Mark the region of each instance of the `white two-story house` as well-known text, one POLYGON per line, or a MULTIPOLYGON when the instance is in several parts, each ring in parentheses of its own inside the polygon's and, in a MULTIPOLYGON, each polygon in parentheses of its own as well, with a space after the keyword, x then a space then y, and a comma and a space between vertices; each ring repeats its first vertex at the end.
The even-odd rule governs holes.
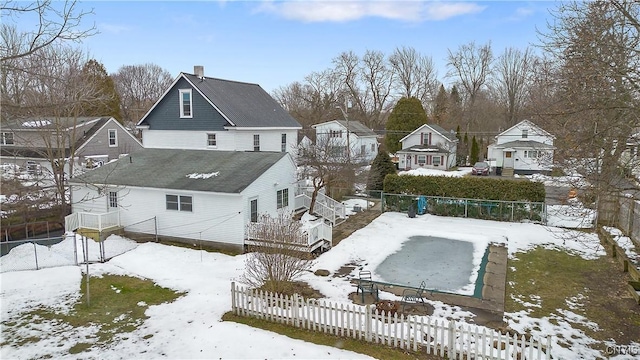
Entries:
POLYGON ((396 153, 399 163, 399 168, 406 170, 425 168, 447 170, 456 165, 456 156, 458 140, 454 132, 447 131, 438 125, 432 124, 424 124, 400 140, 402 144, 402 149, 396 153))
POLYGON ((137 128, 142 132, 142 142, 145 148, 194 149, 206 150, 288 152, 294 156, 297 148, 297 133, 302 126, 292 117, 264 90, 257 84, 248 83, 205 77, 203 66, 194 66, 194 74, 181 73, 162 96, 138 123, 137 128))
POLYGON ((552 168, 555 148, 554 143, 555 136, 528 120, 524 120, 495 136, 495 142, 488 146, 488 160, 495 164, 498 173, 509 176, 515 174, 549 173, 552 168))
POLYGON ((336 120, 318 124, 311 126, 315 129, 316 139, 316 145, 326 146, 333 155, 334 161, 341 161, 347 159, 354 163, 370 163, 376 156, 378 152, 378 147, 377 134, 358 121, 336 120))

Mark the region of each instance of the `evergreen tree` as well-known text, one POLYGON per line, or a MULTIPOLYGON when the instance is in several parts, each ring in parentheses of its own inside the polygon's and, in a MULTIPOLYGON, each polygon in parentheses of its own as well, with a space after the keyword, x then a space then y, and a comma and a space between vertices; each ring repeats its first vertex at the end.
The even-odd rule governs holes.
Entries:
POLYGON ((383 182, 387 174, 396 174, 396 168, 391 160, 387 150, 381 149, 373 161, 369 172, 367 184, 367 190, 371 196, 379 196, 381 191, 383 190, 383 182))
POLYGON ((472 141, 470 156, 470 164, 474 164, 479 161, 479 147, 475 136, 473 136, 472 141))
POLYGON ((448 98, 448 94, 443 84, 441 84, 437 95, 435 99, 433 114, 433 120, 436 124, 441 125, 447 120, 448 114, 448 110, 449 106, 448 103, 449 99, 448 98))
POLYGON ((422 125, 427 123, 428 119, 425 111, 419 99, 412 97, 410 98, 404 98, 400 99, 392 111, 387 122, 386 127, 387 133, 385 137, 385 143, 386 147, 390 153, 394 153, 402 149, 399 140, 422 125))
POLYGON ((107 74, 106 70, 102 64, 94 59, 90 59, 83 67, 83 81, 88 84, 92 84, 95 88, 95 90, 98 100, 90 103, 83 106, 81 113, 84 116, 109 116, 114 117, 117 121, 122 121, 120 106, 120 99, 115 87, 113 79, 107 74))

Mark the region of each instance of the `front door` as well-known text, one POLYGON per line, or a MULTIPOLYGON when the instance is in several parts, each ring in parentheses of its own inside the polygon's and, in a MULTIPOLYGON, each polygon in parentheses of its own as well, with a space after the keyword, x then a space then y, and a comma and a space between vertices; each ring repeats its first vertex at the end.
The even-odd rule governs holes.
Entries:
POLYGON ((405 155, 406 159, 405 164, 405 170, 410 170, 411 168, 411 155, 405 155))
POLYGON ((505 151, 504 153, 503 168, 512 168, 514 167, 513 152, 511 151, 505 151))

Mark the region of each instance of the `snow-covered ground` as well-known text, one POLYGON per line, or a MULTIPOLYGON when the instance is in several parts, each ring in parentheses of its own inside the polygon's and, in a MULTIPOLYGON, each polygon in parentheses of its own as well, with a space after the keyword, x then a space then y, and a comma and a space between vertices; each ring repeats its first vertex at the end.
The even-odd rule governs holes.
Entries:
MULTIPOLYGON (((4 343, 0 350, 0 358, 90 358, 111 359, 134 358, 289 358, 369 358, 362 355, 332 347, 315 345, 244 325, 220 321, 222 314, 231 309, 230 282, 239 278, 243 271, 246 255, 232 256, 153 243, 137 244, 123 238, 116 237, 106 240, 131 250, 105 263, 89 265, 92 276, 103 274, 123 274, 150 279, 159 285, 186 293, 173 303, 151 306, 145 311, 149 318, 134 332, 119 337, 109 346, 91 349, 80 354, 69 355, 69 348, 79 342, 90 341, 95 328, 68 328, 45 321, 31 323, 20 331, 26 337, 40 340, 19 345, 4 343)), ((398 250, 413 235, 437 236, 471 242, 483 246, 490 242, 505 243, 511 255, 538 246, 563 249, 589 259, 605 255, 595 235, 569 230, 532 224, 510 223, 426 215, 412 218, 400 213, 384 213, 370 224, 342 241, 332 249, 315 260, 312 270, 325 269, 333 272, 348 264, 358 264, 352 276, 361 268, 373 271, 387 257, 398 250)), ((3 326, 30 309, 40 306, 63 310, 68 309, 78 300, 84 266, 64 266, 34 271, 19 271, 0 274, 3 326)), ((588 322, 575 313, 565 311, 560 319, 534 319, 523 312, 504 315, 510 326, 519 331, 530 330, 533 335, 553 335, 553 354, 555 358, 593 358, 604 355, 588 348, 594 341, 573 325, 588 322), (572 343, 560 343, 559 335, 572 343)), ((351 304, 348 295, 356 290, 347 277, 320 277, 310 272, 303 275, 302 279, 321 292, 332 302, 351 304)), ((434 316, 457 320, 473 318, 473 314, 440 302, 432 302, 435 308, 434 316)), ((2 261, 18 261, 19 253, 2 257, 2 261)), ((382 298, 399 300, 394 294, 381 292, 382 298)))
POLYGON ((613 239, 621 249, 623 249, 627 257, 633 264, 640 269, 640 257, 638 249, 636 249, 635 245, 631 239, 623 234, 621 230, 611 227, 603 227, 607 232, 612 235, 613 239))
POLYGON ((471 167, 461 167, 456 170, 447 171, 435 169, 422 168, 403 171, 398 172, 399 175, 428 176, 437 176, 460 177, 465 176, 471 174, 471 167))

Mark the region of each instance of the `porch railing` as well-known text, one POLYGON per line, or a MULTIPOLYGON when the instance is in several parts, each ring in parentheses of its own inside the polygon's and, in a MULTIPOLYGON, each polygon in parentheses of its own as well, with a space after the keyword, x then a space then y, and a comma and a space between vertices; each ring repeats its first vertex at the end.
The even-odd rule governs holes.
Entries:
POLYGON ((73 213, 65 217, 65 231, 73 231, 79 228, 82 228, 101 231, 108 228, 120 226, 120 216, 119 211, 113 211, 111 212, 96 214, 98 213, 80 212, 73 213))

